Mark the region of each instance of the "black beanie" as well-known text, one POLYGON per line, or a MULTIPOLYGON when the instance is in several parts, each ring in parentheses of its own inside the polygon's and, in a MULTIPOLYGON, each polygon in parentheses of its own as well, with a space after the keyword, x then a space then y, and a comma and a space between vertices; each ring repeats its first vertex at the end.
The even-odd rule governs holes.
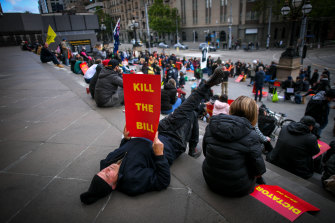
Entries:
POLYGON ((113 70, 116 66, 119 66, 119 61, 114 59, 111 59, 108 64, 109 67, 112 67, 113 70))
POLYGON ((112 189, 109 184, 104 181, 104 180, 97 175, 95 175, 92 180, 89 188, 88 191, 80 195, 81 202, 82 202, 87 205, 91 204, 97 201, 97 200, 106 196, 112 192, 112 189))

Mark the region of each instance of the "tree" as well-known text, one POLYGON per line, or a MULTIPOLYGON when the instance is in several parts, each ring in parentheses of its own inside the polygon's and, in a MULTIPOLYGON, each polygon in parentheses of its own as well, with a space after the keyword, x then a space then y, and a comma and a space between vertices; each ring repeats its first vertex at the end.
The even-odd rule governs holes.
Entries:
POLYGON ((106 29, 103 31, 101 32, 106 33, 107 33, 108 38, 108 40, 110 36, 113 36, 113 28, 111 27, 114 27, 116 22, 112 20, 111 16, 108 14, 104 13, 103 8, 101 7, 96 7, 96 9, 95 13, 98 17, 100 27, 101 29, 101 25, 104 24, 106 29))
POLYGON ((180 17, 178 14, 178 10, 175 8, 170 8, 169 5, 164 4, 162 0, 155 0, 153 5, 150 8, 148 13, 149 17, 149 22, 150 28, 158 33, 158 34, 171 33, 175 32, 177 27, 176 26, 180 27, 180 17))

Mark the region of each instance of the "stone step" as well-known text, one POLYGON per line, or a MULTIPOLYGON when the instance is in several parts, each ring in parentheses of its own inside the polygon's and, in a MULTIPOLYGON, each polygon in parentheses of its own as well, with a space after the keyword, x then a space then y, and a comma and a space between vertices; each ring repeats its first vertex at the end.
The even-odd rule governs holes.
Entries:
MULTIPOLYGON (((197 161, 183 153, 175 162, 171 168, 172 175, 189 188, 198 196, 219 213, 229 222, 288 222, 290 221, 263 204, 251 196, 247 196, 239 198, 232 198, 226 197, 213 193, 207 186, 203 177, 201 169, 197 161)), ((325 198, 319 194, 319 191, 315 191, 314 184, 285 171, 271 164, 266 163, 267 171, 264 175, 264 178, 268 185, 277 185, 315 206, 322 210, 313 214, 309 213, 304 213, 294 222, 332 222, 335 217, 335 202, 325 198)))

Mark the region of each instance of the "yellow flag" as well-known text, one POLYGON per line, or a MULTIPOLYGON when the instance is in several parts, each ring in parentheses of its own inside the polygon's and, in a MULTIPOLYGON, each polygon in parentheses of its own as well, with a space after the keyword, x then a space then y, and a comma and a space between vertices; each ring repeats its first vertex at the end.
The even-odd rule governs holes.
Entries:
POLYGON ((56 34, 53 29, 52 29, 50 25, 49 25, 46 39, 46 43, 51 44, 49 43, 55 42, 54 40, 56 36, 56 34))

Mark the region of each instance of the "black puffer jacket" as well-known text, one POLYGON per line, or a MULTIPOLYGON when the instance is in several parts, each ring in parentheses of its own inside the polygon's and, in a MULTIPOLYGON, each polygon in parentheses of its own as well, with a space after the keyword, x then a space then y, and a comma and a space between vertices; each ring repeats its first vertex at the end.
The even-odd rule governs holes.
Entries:
POLYGON ((97 106, 102 106, 108 102, 116 92, 118 88, 119 87, 123 87, 123 82, 122 78, 119 73, 115 71, 108 67, 102 69, 98 77, 98 78, 95 89, 94 98, 96 102, 97 106))
POLYGON ((266 172, 264 160, 261 155, 261 145, 259 139, 259 137, 250 123, 246 118, 229 115, 219 114, 211 118, 208 126, 207 126, 203 141, 203 149, 205 157, 202 168, 204 177, 209 187, 215 192, 229 196, 241 196, 249 194, 253 189, 256 176, 259 176, 266 172))
POLYGON ((313 161, 312 157, 320 152, 318 145, 316 136, 311 133, 309 127, 299 122, 293 122, 288 125, 283 127, 279 135, 275 148, 268 154, 267 159, 270 162, 294 174, 306 179, 311 177, 313 174, 313 161))
POLYGON ((172 105, 175 104, 177 96, 177 90, 173 84, 169 83, 168 83, 164 85, 164 89, 162 89, 161 94, 161 111, 167 111, 172 109, 172 105))
POLYGON ((93 99, 94 97, 95 89, 96 85, 99 75, 99 74, 101 71, 103 67, 103 66, 104 65, 100 64, 96 67, 96 71, 95 73, 91 79, 89 85, 89 90, 92 97, 93 99))

